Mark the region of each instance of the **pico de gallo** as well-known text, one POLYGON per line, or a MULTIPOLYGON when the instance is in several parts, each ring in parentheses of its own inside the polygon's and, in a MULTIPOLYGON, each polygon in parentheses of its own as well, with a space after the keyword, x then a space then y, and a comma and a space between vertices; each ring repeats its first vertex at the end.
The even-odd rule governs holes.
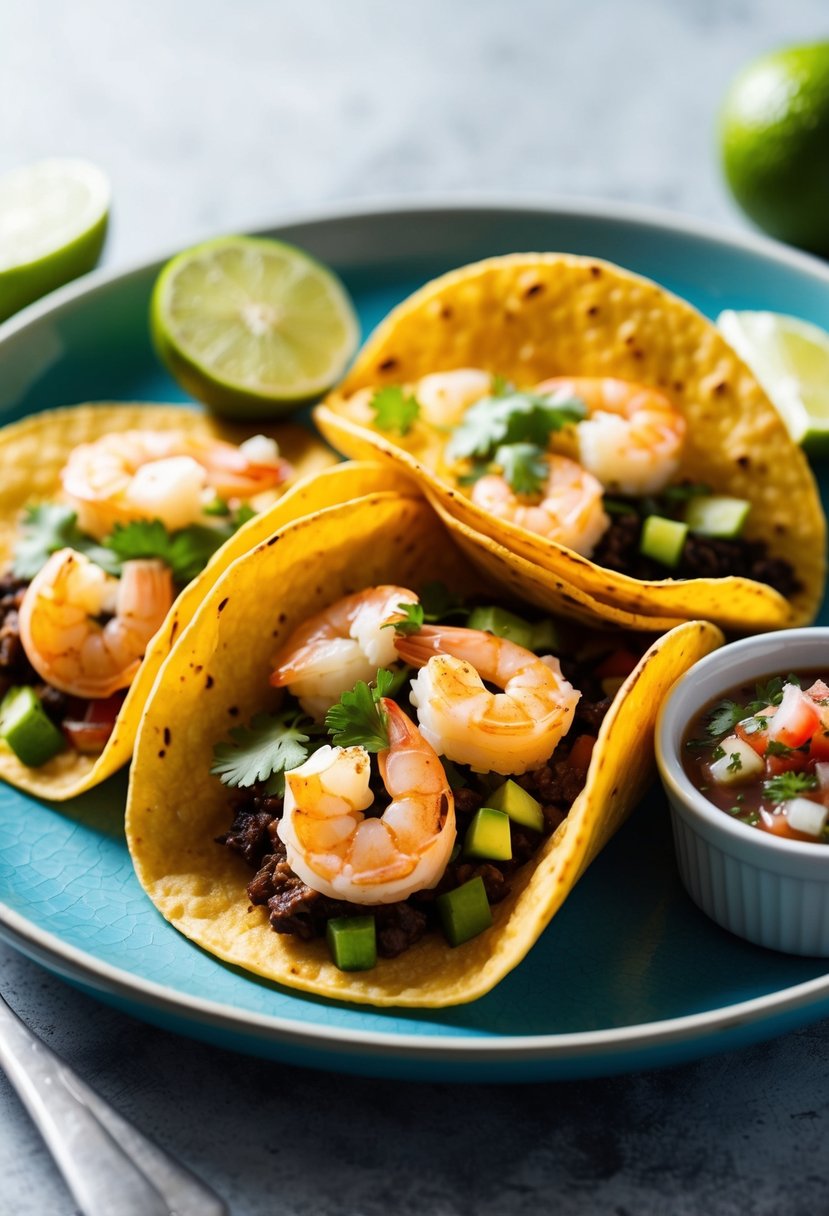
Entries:
POLYGON ((691 723, 683 748, 684 768, 695 786, 716 806, 746 825, 789 839, 829 844, 829 684, 816 671, 774 676, 754 685, 742 685, 703 709, 691 723))

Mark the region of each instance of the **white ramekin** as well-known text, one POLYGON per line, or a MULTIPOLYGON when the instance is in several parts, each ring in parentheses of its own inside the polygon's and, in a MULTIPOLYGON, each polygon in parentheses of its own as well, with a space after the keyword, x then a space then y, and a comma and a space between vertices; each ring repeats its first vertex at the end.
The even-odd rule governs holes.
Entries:
POLYGON ((829 628, 814 627, 755 636, 730 644, 702 659, 675 684, 662 706, 656 723, 656 756, 661 777, 670 805, 677 861, 683 884, 695 903, 720 926, 754 943, 788 953, 829 957, 829 845, 783 839, 739 822, 707 800, 686 775, 682 762, 683 741, 690 722, 706 704, 740 685, 790 671, 809 670, 829 674, 829 628))

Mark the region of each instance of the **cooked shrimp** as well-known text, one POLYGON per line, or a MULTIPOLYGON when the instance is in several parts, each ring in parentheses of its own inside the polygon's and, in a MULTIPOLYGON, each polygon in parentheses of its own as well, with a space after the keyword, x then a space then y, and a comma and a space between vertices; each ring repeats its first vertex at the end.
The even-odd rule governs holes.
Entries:
POLYGON ((603 488, 597 479, 575 462, 563 456, 550 454, 544 458, 549 471, 539 496, 516 495, 502 474, 492 473, 483 476, 473 485, 471 495, 473 502, 496 516, 589 556, 610 522, 602 506, 603 488))
POLYGON ((417 709, 420 731, 439 754, 470 766, 475 771, 517 775, 536 768, 549 758, 557 743, 569 731, 580 694, 562 676, 558 660, 551 656, 539 657, 513 642, 479 630, 442 626, 425 626, 415 633, 395 640, 398 653, 406 662, 422 668, 411 684, 411 700, 417 709), (502 687, 503 692, 490 692, 483 681, 502 687))
POLYGON ((397 660, 393 629, 384 627, 402 616, 398 610, 399 603, 418 603, 418 597, 408 589, 390 584, 369 588, 341 599, 310 618, 291 635, 273 661, 274 668, 270 683, 277 687, 287 686, 299 700, 305 712, 320 721, 344 691, 352 688, 357 681, 371 681, 379 668, 388 666, 397 660))
POLYGON ((131 684, 149 643, 162 624, 175 596, 170 568, 156 560, 125 561, 121 579, 109 575, 82 554, 68 547, 53 554, 28 586, 19 611, 20 638, 27 658, 44 681, 68 694, 91 699, 106 698, 131 684))
POLYGON ((423 418, 429 423, 436 426, 451 427, 458 425, 467 409, 473 404, 490 393, 493 379, 490 374, 479 369, 463 368, 445 372, 435 373, 424 376, 414 385, 413 393, 420 406, 423 418))
POLYGON ((287 773, 284 812, 277 829, 292 869, 310 888, 330 897, 360 904, 383 904, 404 899, 414 892, 437 885, 446 868, 456 836, 453 796, 439 757, 404 712, 392 700, 382 699, 380 705, 386 714, 390 746, 377 755, 380 773, 391 802, 380 817, 366 818, 363 813, 374 801, 370 786, 370 756, 364 747, 321 747, 303 765, 287 773))
POLYGON ((109 434, 74 449, 60 475, 66 498, 76 511, 80 529, 99 539, 111 532, 116 524, 138 519, 160 519, 170 531, 203 519, 203 509, 211 497, 247 500, 281 483, 289 473, 289 465, 279 457, 275 443, 260 435, 238 447, 218 440, 194 436, 177 431, 134 431, 109 434))
POLYGON ((576 425, 579 459, 584 468, 597 477, 606 489, 636 496, 658 492, 665 486, 678 467, 686 429, 685 419, 664 394, 651 387, 619 379, 595 377, 555 377, 538 385, 536 392, 553 394, 553 399, 576 397, 586 404, 589 416, 576 425))

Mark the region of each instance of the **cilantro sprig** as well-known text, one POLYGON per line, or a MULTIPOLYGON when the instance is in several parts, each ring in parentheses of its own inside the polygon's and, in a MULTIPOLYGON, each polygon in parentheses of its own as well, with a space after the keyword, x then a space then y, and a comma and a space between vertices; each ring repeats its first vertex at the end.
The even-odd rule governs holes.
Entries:
POLYGON ((159 559, 169 566, 177 583, 187 583, 203 570, 212 556, 236 530, 235 522, 217 527, 195 524, 169 533, 161 520, 136 520, 124 525, 116 525, 111 535, 102 543, 115 555, 119 563, 139 559, 159 559))
POLYGON ((363 746, 368 752, 376 753, 390 747, 386 716, 378 702, 392 691, 396 676, 390 671, 382 668, 377 671, 374 685, 369 685, 363 681, 357 682, 353 689, 343 693, 338 702, 327 711, 325 724, 334 745, 342 747, 363 746))
POLYGON ((13 571, 17 578, 32 580, 52 554, 66 546, 84 554, 110 574, 116 575, 120 573, 120 562, 116 556, 101 544, 85 534, 78 529, 76 512, 65 504, 45 503, 28 507, 24 513, 20 528, 20 536, 14 552, 13 571))
POLYGON ((380 627, 384 629, 390 628, 394 629, 395 633, 403 636, 407 636, 417 632, 423 627, 425 614, 422 604, 418 603, 401 602, 395 606, 402 615, 401 619, 389 622, 380 627))
POLYGON ((378 429, 387 432, 393 432, 405 437, 419 416, 420 406, 416 398, 399 386, 387 386, 376 391, 371 399, 370 407, 374 413, 374 421, 378 429))
POLYGON ((501 468, 504 478, 516 494, 525 495, 535 495, 541 490, 547 478, 549 471, 543 448, 535 444, 527 443, 502 444, 496 449, 494 463, 501 468))
POLYGON ((447 455, 453 460, 468 458, 490 459, 500 445, 531 444, 545 449, 550 434, 583 419, 587 413, 585 404, 576 398, 554 402, 546 395, 513 390, 483 398, 468 409, 447 446, 447 455))
POLYGON ((787 771, 764 781, 763 786, 764 796, 773 803, 778 803, 798 797, 807 792, 816 789, 818 785, 818 777, 814 774, 787 771))
POLYGON ((221 742, 214 747, 214 760, 210 771, 230 787, 248 787, 258 782, 266 782, 270 793, 281 793, 283 788, 282 774, 304 763, 311 751, 312 734, 320 733, 307 716, 294 708, 274 714, 261 713, 254 716, 249 726, 240 726, 230 731, 231 742, 221 742))

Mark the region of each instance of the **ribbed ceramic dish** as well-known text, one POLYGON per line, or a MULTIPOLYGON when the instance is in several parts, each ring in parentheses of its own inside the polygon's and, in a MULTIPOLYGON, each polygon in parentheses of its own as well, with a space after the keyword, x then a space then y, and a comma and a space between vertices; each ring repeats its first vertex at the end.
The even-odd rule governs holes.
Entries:
POLYGON ((656 751, 660 774, 670 805, 677 859, 682 882, 695 903, 720 926, 758 945, 793 954, 829 957, 829 848, 821 844, 775 837, 734 820, 704 797, 688 777, 680 760, 687 726, 706 704, 738 687, 791 671, 821 671, 829 668, 829 629, 818 627, 742 639, 700 662, 691 672, 677 682, 660 711, 656 733, 656 751))
MULTIPOLYGON (((715 926, 685 894, 674 861, 667 804, 660 790, 645 802, 580 882, 527 959, 492 993, 471 1005, 429 1012, 354 1008, 285 991, 228 967, 194 947, 160 918, 134 879, 122 832, 125 781, 120 777, 71 804, 55 807, 0 786, 0 933, 49 968, 102 999, 173 1030, 235 1049, 334 1070, 426 1079, 525 1080, 594 1075, 680 1061, 776 1034, 829 1013, 829 978, 824 961, 777 954, 749 944, 715 926)), ((554 208, 494 204, 387 208, 295 221, 273 231, 333 265, 347 282, 366 333, 393 304, 433 274, 489 254, 532 249, 566 250, 608 258, 657 279, 713 316, 723 307, 777 308, 829 327, 829 274, 822 264, 764 241, 723 236, 692 223, 644 212, 579 204, 554 208)), ((85 398, 179 400, 182 396, 157 364, 147 334, 147 305, 159 262, 121 274, 98 274, 67 288, 0 328, 0 421, 85 398)))

